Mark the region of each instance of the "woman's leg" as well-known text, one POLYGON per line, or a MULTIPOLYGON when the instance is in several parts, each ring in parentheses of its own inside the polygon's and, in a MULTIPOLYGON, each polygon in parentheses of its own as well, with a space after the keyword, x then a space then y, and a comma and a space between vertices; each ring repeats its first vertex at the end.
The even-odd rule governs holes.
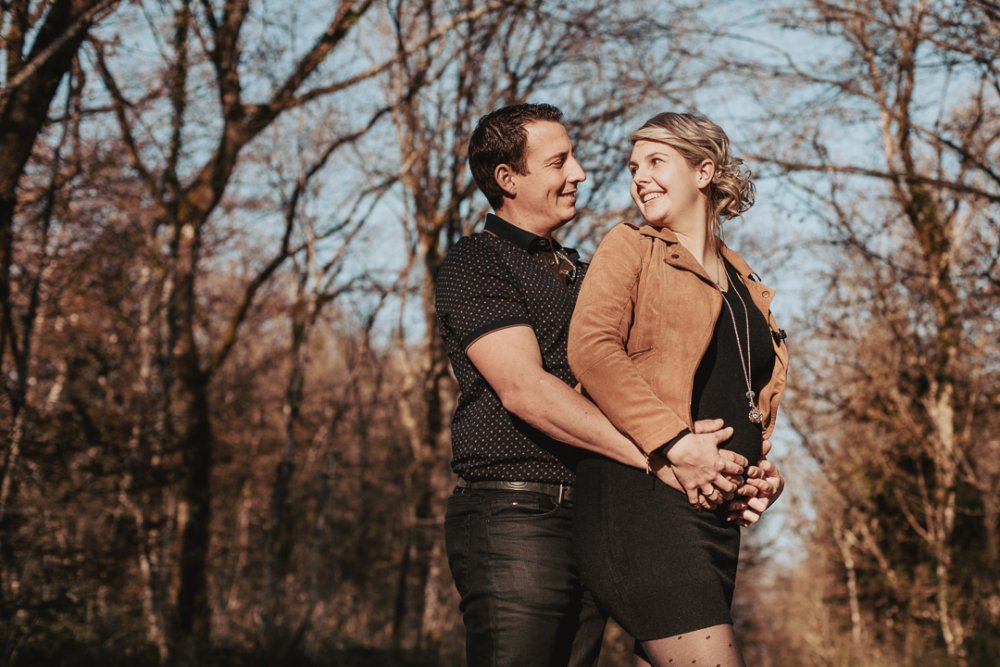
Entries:
POLYGON ((636 658, 644 657, 653 667, 688 667, 692 665, 699 667, 745 667, 731 624, 721 624, 678 635, 642 642, 641 647, 645 655, 636 658))

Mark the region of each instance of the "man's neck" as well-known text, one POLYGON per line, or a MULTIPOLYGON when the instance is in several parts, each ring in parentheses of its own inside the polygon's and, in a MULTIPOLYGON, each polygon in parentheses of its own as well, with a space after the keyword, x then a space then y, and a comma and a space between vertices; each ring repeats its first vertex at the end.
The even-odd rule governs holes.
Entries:
POLYGON ((519 211, 506 206, 496 210, 495 214, 510 224, 540 237, 547 238, 551 238, 554 231, 566 223, 553 226, 550 221, 540 219, 529 212, 519 211))

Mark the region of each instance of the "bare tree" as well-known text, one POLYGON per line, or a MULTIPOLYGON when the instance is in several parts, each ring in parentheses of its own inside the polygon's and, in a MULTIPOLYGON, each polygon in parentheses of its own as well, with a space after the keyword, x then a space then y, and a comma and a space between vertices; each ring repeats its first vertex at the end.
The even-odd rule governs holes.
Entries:
POLYGON ((528 101, 554 101, 561 104, 592 179, 589 201, 600 207, 602 191, 623 172, 626 128, 621 119, 656 100, 660 103, 688 91, 702 73, 689 66, 692 45, 681 38, 688 22, 682 11, 664 12, 655 23, 646 20, 643 6, 599 0, 570 5, 560 2, 506 2, 498 11, 478 12, 481 2, 390 3, 391 24, 399 61, 392 71, 390 95, 402 101, 392 111, 400 152, 400 189, 404 209, 401 222, 407 248, 406 269, 408 283, 412 285, 422 329, 415 348, 405 344, 414 334, 400 323, 396 334, 397 348, 411 350, 404 360, 405 380, 397 397, 412 455, 400 477, 410 492, 409 530, 400 575, 396 643, 404 648, 437 646, 441 640, 441 619, 455 602, 450 579, 446 570, 441 531, 446 496, 450 486, 448 430, 456 388, 437 326, 433 297, 438 271, 449 248, 478 224, 487 209, 467 169, 467 140, 479 116, 502 105, 528 101), (635 69, 653 43, 664 47, 659 70, 635 69), (426 37, 446 29, 459 16, 466 20, 444 40, 431 44, 426 37), (428 43, 425 49, 407 50, 411 43, 428 43))
POLYGON ((858 652, 867 633, 901 656, 912 641, 941 646, 950 663, 966 664, 988 648, 976 638, 995 631, 999 619, 986 602, 997 594, 995 584, 981 577, 999 564, 972 546, 996 538, 997 470, 986 451, 997 443, 993 428, 996 340, 981 313, 997 311, 997 205, 1000 201, 998 87, 996 6, 985 2, 904 3, 861 0, 837 2, 814 1, 803 7, 782 7, 773 22, 789 35, 787 44, 808 44, 814 56, 772 45, 757 66, 743 66, 788 95, 781 107, 767 104, 755 158, 789 180, 822 226, 815 243, 824 253, 814 278, 816 294, 797 337, 799 366, 792 414, 802 440, 819 464, 832 500, 821 502, 821 525, 835 541, 832 552, 844 574, 851 642, 858 652), (873 618, 890 619, 880 630, 865 630, 873 618))
MULTIPOLYGON (((296 174, 290 191, 282 196, 286 220, 300 220, 301 250, 292 257, 293 296, 287 312, 289 328, 288 368, 282 407, 284 446, 275 471, 264 550, 267 555, 261 589, 261 642, 268 654, 283 661, 299 650, 318 602, 318 586, 311 586, 310 602, 299 619, 291 622, 289 599, 292 592, 283 585, 292 572, 292 537, 295 533, 291 494, 303 426, 301 422, 306 398, 309 343, 326 310, 347 291, 358 288, 359 278, 344 279, 346 258, 352 245, 375 206, 388 189, 389 183, 377 183, 357 193, 353 204, 347 207, 343 219, 334 221, 332 225, 320 225, 314 216, 302 215, 302 206, 314 181, 338 150, 350 142, 338 136, 296 174), (335 237, 339 242, 332 251, 323 248, 323 241, 335 237)), ((328 431, 335 431, 347 412, 349 403, 346 397, 369 365, 357 364, 339 397, 330 400, 327 409, 332 412, 322 427, 328 431)), ((330 451, 324 454, 324 469, 331 463, 330 451)), ((320 509, 315 520, 323 523, 325 510, 320 509)), ((374 317, 369 317, 368 330, 374 324, 374 317)), ((324 496, 328 498, 329 488, 323 485, 324 496)), ((370 124, 389 108, 385 108, 370 124)))
POLYGON ((146 225, 150 240, 166 243, 156 280, 164 326, 161 380, 164 387, 159 434, 168 449, 177 451, 184 479, 176 507, 180 545, 174 592, 170 627, 190 652, 209 643, 210 613, 206 577, 209 552, 212 502, 213 438, 210 415, 210 383, 235 346, 241 327, 260 289, 291 254, 292 219, 287 219, 277 249, 249 279, 216 340, 208 347, 199 344, 198 282, 204 238, 245 148, 284 113, 351 85, 348 81, 318 89, 303 86, 333 52, 341 47, 373 2, 339 2, 325 28, 261 102, 250 102, 243 90, 244 50, 240 36, 251 10, 249 0, 226 2, 220 10, 208 3, 195 4, 184 0, 173 5, 173 32, 164 47, 166 96, 169 101, 169 130, 161 159, 153 160, 143 145, 142 107, 126 95, 102 39, 91 39, 97 69, 111 102, 128 159, 159 211, 146 225), (197 165, 185 164, 192 135, 190 108, 194 71, 203 64, 210 67, 221 123, 212 146, 197 165), (202 46, 202 52, 192 52, 192 46, 202 46))
MULTIPOLYGON (((0 20, 0 43, 5 61, 2 68, 4 84, 0 91, 0 153, 5 157, 0 162, 0 373, 3 377, 3 396, 9 411, 8 443, 0 476, 0 523, 4 517, 11 491, 13 469, 17 466, 25 428, 23 410, 25 405, 32 344, 32 331, 37 314, 37 298, 19 319, 12 301, 11 274, 15 240, 15 215, 19 203, 18 188, 29 160, 47 124, 49 109, 60 86, 73 66, 79 49, 92 25, 110 13, 118 3, 110 0, 68 1, 49 3, 24 1, 4 3, 0 20)), ((58 175, 60 156, 55 154, 47 212, 41 216, 42 237, 46 237, 51 219, 53 197, 61 182, 58 175)), ((78 82, 68 90, 79 92, 78 82)))
MULTIPOLYGON (((325 61, 342 59, 345 46, 360 44, 348 37, 362 25, 369 29, 378 18, 372 2, 343 2, 335 9, 329 23, 304 52, 295 55, 288 74, 264 73, 275 81, 262 102, 250 103, 245 98, 244 70, 256 65, 267 41, 245 54, 241 35, 255 16, 248 1, 225 3, 220 11, 209 3, 176 2, 169 9, 170 31, 158 41, 162 57, 163 86, 137 86, 132 78, 117 71, 131 69, 115 52, 116 44, 98 35, 90 40, 96 66, 128 160, 157 212, 142 223, 150 248, 161 248, 149 286, 160 297, 153 310, 163 329, 157 340, 156 386, 162 387, 153 422, 142 430, 151 434, 153 449, 176 458, 173 469, 183 482, 165 495, 164 521, 174 521, 179 547, 176 554, 165 553, 161 561, 176 564, 176 571, 164 570, 162 588, 170 593, 168 628, 189 654, 208 644, 210 620, 207 577, 210 548, 214 438, 211 415, 210 386, 240 338, 241 329, 262 290, 297 251, 295 201, 301 191, 293 192, 274 249, 248 277, 229 314, 207 310, 201 305, 207 290, 198 287, 204 268, 204 244, 217 225, 219 205, 224 205, 247 148, 268 128, 290 113, 349 90, 358 90, 412 53, 432 48, 458 26, 500 8, 501 2, 459 12, 431 31, 412 37, 384 57, 376 46, 368 55, 369 67, 354 64, 331 83, 312 83, 320 73, 331 76, 334 68, 320 69, 325 61), (221 124, 207 127, 195 123, 196 115, 214 107, 221 124), (213 105, 194 93, 206 80, 215 88, 213 105), (206 328, 200 323, 209 316, 216 324, 206 328)), ((337 123, 340 133, 305 176, 314 175, 335 152, 362 138, 399 99, 389 95, 385 104, 378 103, 337 123)), ((282 458, 273 497, 272 528, 265 539, 276 570, 282 569, 278 535, 282 527, 291 460, 282 458)), ((302 294, 305 319, 297 323, 292 345, 302 345, 309 320, 318 316, 320 303, 330 296, 302 294)), ((285 429, 291 456, 299 380, 293 376, 285 407, 292 412, 285 429)), ((274 600, 267 583, 263 589, 268 608, 274 600)), ((242 196, 237 188, 228 201, 236 202, 242 196)), ((266 21, 260 29, 263 38, 269 37, 266 21)), ((405 95, 412 95, 421 87, 417 83, 405 95)), ((384 190, 392 180, 379 180, 384 190)))

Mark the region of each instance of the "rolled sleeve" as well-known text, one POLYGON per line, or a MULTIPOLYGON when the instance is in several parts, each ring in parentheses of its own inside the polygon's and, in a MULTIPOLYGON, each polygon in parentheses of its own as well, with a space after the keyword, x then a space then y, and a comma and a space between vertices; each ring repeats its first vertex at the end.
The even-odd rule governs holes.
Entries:
POLYGON ((514 279, 509 268, 498 261, 494 253, 490 253, 487 248, 468 243, 463 246, 457 246, 448 256, 439 273, 436 295, 436 310, 442 335, 453 337, 464 350, 477 339, 490 332, 512 326, 531 325, 523 291, 514 279))

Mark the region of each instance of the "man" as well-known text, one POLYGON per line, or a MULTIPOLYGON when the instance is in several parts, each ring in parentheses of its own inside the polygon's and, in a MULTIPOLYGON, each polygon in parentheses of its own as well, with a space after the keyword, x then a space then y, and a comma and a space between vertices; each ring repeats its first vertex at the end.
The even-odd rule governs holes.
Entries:
MULTIPOLYGON (((461 477, 448 505, 445 528, 449 562, 461 599, 469 665, 595 665, 606 621, 581 582, 572 551, 572 507, 575 464, 586 449, 655 473, 661 480, 679 489, 672 467, 648 459, 578 392, 566 356, 566 334, 585 269, 576 252, 558 245, 551 234, 576 216, 577 187, 587 177, 576 159, 559 110, 546 104, 523 104, 499 109, 479 119, 468 146, 473 177, 496 213, 487 216, 485 231, 462 239, 450 252, 439 273, 436 302, 439 325, 461 392, 452 425, 453 469, 461 477)), ((732 434, 717 421, 696 423, 695 431, 713 439, 712 453, 701 461, 699 485, 709 480, 714 489, 704 506, 715 506, 738 490, 732 479, 742 474, 746 460, 716 448, 732 434)), ((758 505, 739 507, 742 522, 753 522, 767 504, 757 497, 758 505)))

